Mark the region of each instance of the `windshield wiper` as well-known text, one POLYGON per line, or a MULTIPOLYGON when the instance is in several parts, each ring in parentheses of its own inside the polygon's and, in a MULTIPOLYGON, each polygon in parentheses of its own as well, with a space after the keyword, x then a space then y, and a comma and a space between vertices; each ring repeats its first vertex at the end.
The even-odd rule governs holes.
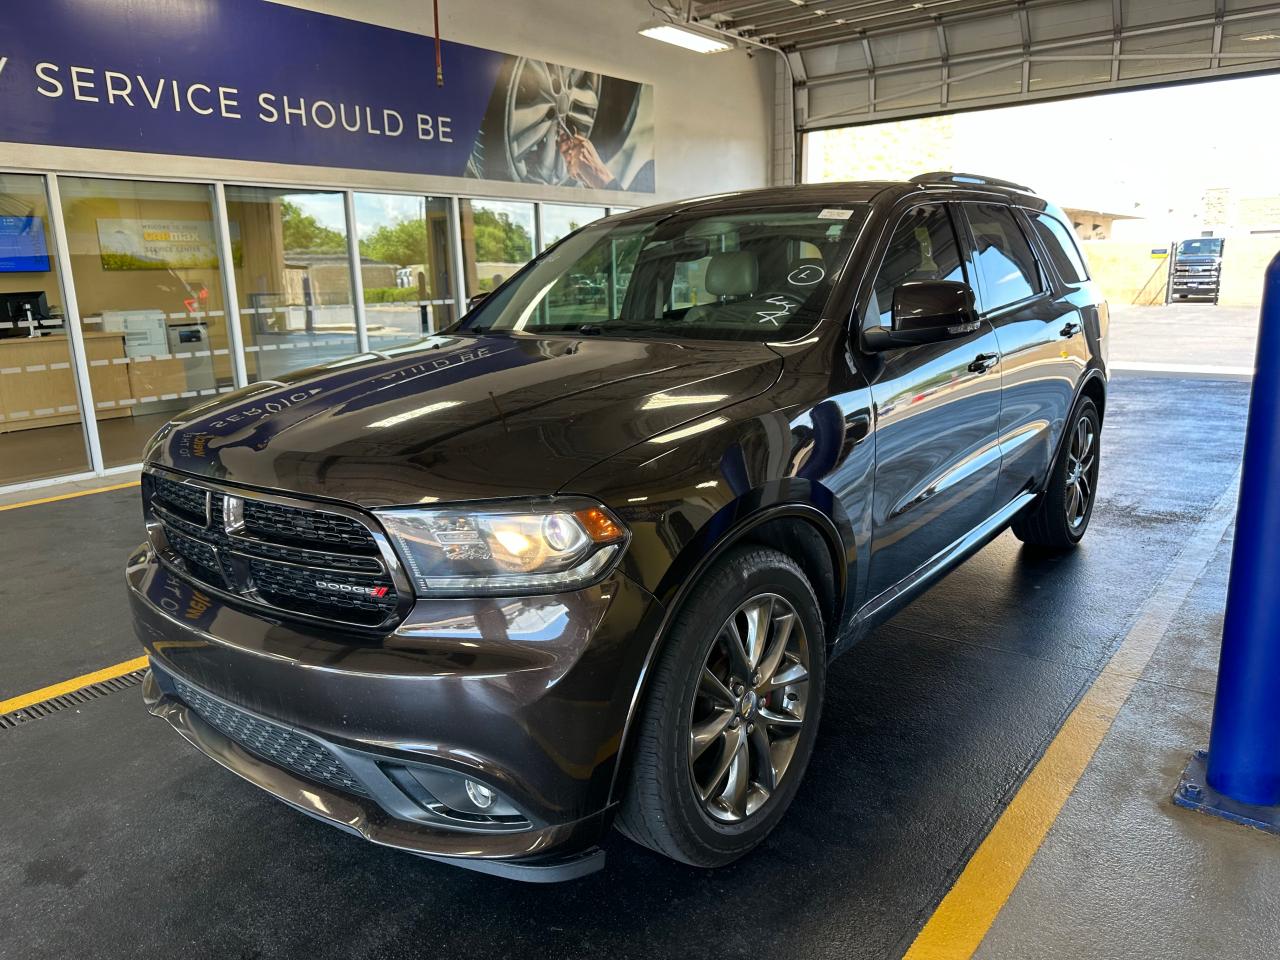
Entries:
POLYGON ((650 333, 659 332, 659 328, 653 323, 623 321, 620 317, 608 321, 584 323, 575 328, 575 332, 586 335, 605 335, 620 332, 632 332, 650 333))

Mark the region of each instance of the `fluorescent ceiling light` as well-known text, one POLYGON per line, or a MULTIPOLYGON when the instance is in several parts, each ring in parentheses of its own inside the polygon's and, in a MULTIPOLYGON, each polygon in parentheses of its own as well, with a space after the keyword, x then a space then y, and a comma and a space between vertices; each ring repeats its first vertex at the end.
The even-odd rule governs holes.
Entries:
POLYGON ((693 23, 676 23, 657 21, 639 29, 641 35, 700 53, 715 53, 732 49, 734 45, 731 41, 693 23))

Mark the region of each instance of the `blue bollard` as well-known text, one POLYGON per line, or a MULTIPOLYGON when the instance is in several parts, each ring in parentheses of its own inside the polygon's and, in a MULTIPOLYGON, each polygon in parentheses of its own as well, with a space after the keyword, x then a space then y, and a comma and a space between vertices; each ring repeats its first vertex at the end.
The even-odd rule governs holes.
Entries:
POLYGON ((1250 402, 1217 687, 1209 751, 1195 754, 1173 798, 1177 804, 1280 833, 1280 257, 1277 253, 1266 273, 1254 376, 1250 402))

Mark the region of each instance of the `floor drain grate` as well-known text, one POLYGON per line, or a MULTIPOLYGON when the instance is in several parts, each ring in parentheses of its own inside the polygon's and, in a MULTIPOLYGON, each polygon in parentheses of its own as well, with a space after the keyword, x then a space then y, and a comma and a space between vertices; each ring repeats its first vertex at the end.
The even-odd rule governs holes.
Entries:
POLYGON ((72 692, 41 701, 0 716, 0 730, 10 729, 64 710, 81 705, 138 685, 145 678, 146 670, 138 670, 96 683, 72 692))

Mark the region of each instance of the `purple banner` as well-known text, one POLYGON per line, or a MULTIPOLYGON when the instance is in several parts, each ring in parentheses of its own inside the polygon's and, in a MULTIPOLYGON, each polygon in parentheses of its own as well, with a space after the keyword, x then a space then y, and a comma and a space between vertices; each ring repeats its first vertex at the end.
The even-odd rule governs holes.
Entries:
POLYGON ((0 6, 0 140, 27 143, 643 191, 653 191, 652 89, 643 84, 452 42, 443 43, 444 86, 436 86, 434 41, 429 37, 256 0, 8 0, 0 6))

